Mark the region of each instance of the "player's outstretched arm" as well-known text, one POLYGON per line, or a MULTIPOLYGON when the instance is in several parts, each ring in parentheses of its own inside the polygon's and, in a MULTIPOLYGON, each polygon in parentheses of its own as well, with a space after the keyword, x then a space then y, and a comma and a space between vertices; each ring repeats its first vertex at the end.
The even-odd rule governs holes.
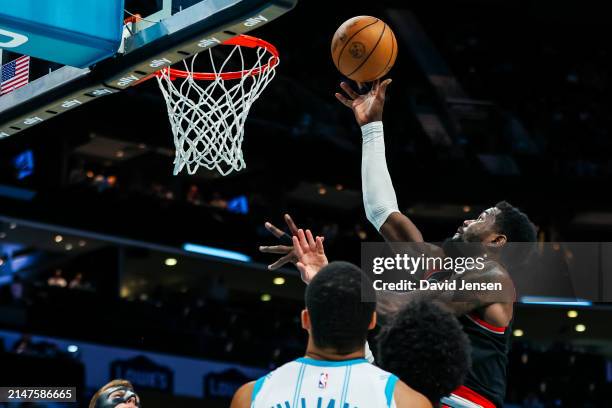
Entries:
POLYGON ((255 382, 249 382, 238 389, 234 395, 231 403, 230 408, 249 408, 251 405, 251 400, 252 394, 254 387, 255 382))
POLYGON ((421 233, 411 220, 399 211, 396 195, 386 163, 383 124, 382 117, 387 86, 392 82, 390 78, 381 83, 377 81, 373 84, 372 89, 365 94, 358 94, 345 81, 339 85, 347 96, 338 93, 334 94, 340 102, 353 110, 357 122, 361 127, 363 139, 362 158, 362 185, 364 206, 367 218, 388 242, 423 242, 423 238, 421 233))

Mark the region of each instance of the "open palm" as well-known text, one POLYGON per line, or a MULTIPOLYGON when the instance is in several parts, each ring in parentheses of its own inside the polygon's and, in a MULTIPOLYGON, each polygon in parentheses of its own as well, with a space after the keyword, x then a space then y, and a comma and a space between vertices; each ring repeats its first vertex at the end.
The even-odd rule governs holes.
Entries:
POLYGON ((391 79, 387 79, 381 83, 379 80, 375 81, 370 91, 364 94, 359 94, 352 89, 345 81, 340 84, 342 89, 348 96, 348 98, 340 93, 335 94, 336 98, 344 105, 352 109, 359 127, 375 121, 382 121, 382 117, 387 86, 391 83, 391 79))
POLYGON ((325 254, 323 246, 323 241, 321 237, 314 238, 310 230, 304 231, 300 229, 297 235, 292 237, 294 250, 298 259, 296 265, 301 275, 302 280, 308 284, 320 270, 328 264, 328 260, 325 254))

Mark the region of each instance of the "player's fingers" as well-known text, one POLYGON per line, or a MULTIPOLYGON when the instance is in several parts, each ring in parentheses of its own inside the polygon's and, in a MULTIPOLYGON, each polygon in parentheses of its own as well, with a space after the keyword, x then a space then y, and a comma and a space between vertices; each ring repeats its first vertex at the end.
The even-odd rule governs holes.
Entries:
POLYGON ((380 85, 380 80, 378 79, 376 80, 375 80, 372 87, 372 91, 373 93, 377 93, 379 89, 380 85))
POLYGON ((292 237, 292 238, 294 245, 296 255, 298 259, 301 259, 304 255, 304 253, 299 241, 297 237, 295 236, 292 237))
POLYGON ((284 231, 281 230, 269 222, 267 222, 264 224, 266 229, 274 235, 275 237, 280 238, 285 234, 284 231))
POLYGON ((272 264, 268 266, 269 271, 270 270, 275 270, 290 262, 292 262, 292 254, 287 254, 272 264))
POLYGON ((292 235, 296 235, 298 230, 297 226, 296 225, 289 214, 285 214, 284 216, 285 220, 286 223, 289 228, 292 235))
POLYGON ((319 254, 324 254, 323 241, 324 238, 322 237, 316 237, 316 249, 319 254))
POLYGON ((383 98, 385 97, 387 88, 392 81, 392 80, 393 79, 389 78, 384 81, 383 82, 380 87, 379 93, 383 98))
POLYGON ((264 253, 281 254, 286 254, 292 251, 293 248, 289 246, 283 245, 277 245, 275 246, 260 246, 259 248, 260 252, 264 253))
POLYGON ((344 105, 350 108, 352 108, 352 102, 345 97, 341 94, 339 93, 335 93, 335 97, 344 105))
POLYGON ((355 92, 350 86, 349 84, 345 82, 341 82, 340 85, 340 86, 346 93, 350 98, 355 99, 359 97, 360 95, 355 92))
POLYGON ((301 229, 299 229, 298 232, 298 236, 299 242, 302 247, 303 250, 309 249, 309 246, 306 239, 304 231, 301 229))
POLYGON ((307 242, 310 248, 310 249, 314 251, 316 247, 316 244, 312 233, 308 228, 306 231, 306 236, 307 242))

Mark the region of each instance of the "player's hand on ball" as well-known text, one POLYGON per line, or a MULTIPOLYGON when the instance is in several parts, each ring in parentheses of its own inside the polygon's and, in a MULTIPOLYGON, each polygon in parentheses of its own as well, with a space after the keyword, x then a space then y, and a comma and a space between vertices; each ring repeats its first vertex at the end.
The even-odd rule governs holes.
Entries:
MULTIPOLYGON (((265 222, 265 228, 276 237, 284 243, 283 245, 267 246, 260 246, 259 250, 264 253, 271 253, 284 255, 275 262, 268 266, 268 270, 275 270, 289 263, 297 264, 298 258, 295 250, 292 244, 292 236, 298 236, 298 228, 292 219, 289 214, 285 214, 284 219, 290 231, 291 235, 288 234, 283 231, 269 222, 265 222)), ((322 241, 325 238, 321 238, 322 241)))
POLYGON ((336 98, 344 105, 352 109, 359 126, 378 121, 382 121, 383 111, 387 87, 391 83, 392 79, 385 79, 382 83, 378 80, 374 82, 370 91, 364 94, 359 94, 353 90, 349 84, 343 82, 339 85, 346 94, 348 98, 340 93, 335 94, 336 98))
POLYGON ((298 260, 296 264, 297 267, 300 272, 302 280, 308 284, 321 269, 328 264, 328 260, 324 252, 323 241, 323 237, 318 237, 314 238, 310 230, 303 231, 299 228, 297 236, 292 237, 295 250, 298 260))

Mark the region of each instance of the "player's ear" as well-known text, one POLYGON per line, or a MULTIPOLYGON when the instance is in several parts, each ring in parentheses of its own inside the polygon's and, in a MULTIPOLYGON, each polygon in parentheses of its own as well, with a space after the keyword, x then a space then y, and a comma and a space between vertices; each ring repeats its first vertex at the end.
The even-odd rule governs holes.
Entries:
POLYGON ((377 321, 377 314, 375 310, 372 315, 372 317, 370 323, 368 327, 368 330, 372 330, 376 327, 377 321))
POLYGON ((312 330, 311 329, 311 323, 309 313, 307 309, 303 309, 301 313, 301 318, 302 328, 308 331, 312 330))
POLYGON ((487 245, 493 247, 500 248, 506 244, 507 242, 507 236, 503 234, 494 234, 491 238, 487 245))

